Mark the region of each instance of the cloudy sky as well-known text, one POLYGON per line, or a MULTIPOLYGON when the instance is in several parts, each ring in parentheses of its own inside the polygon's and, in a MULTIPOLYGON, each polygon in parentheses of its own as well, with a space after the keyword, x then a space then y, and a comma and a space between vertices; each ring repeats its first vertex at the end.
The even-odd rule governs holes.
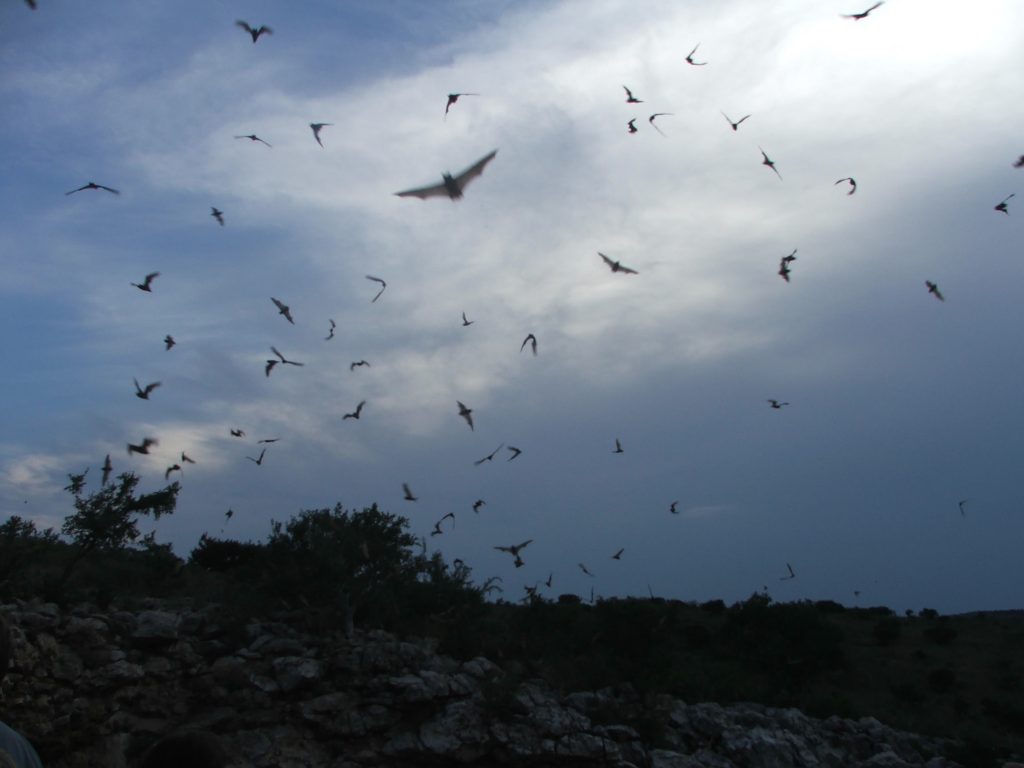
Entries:
POLYGON ((1023 407, 1024 170, 1012 167, 1024 150, 1024 6, 1014 0, 985 0, 968 10, 953 0, 890 0, 859 22, 840 16, 865 10, 868 0, 557 0, 137 1, 5 0, 0 5, 0 291, 5 309, 0 450, 0 520, 14 513, 56 527, 71 510, 66 475, 86 469, 95 489, 104 455, 154 490, 184 450, 197 464, 185 466, 177 513, 145 528, 186 556, 202 533, 256 541, 301 509, 372 504, 409 517, 413 532, 426 536, 445 513, 456 514, 428 544, 471 565, 476 580, 500 575, 507 600, 552 575, 550 594, 643 595, 736 601, 766 587, 773 597, 956 611, 1019 607, 1024 571, 1023 407), (498 154, 459 202, 394 196, 460 171, 496 148, 498 154), (529 540, 522 569, 493 547, 529 540), (304 367, 264 368, 273 346, 304 367), (126 443, 158 438, 149 456, 127 456, 126 443), (146 401, 135 397, 133 380, 163 383, 146 401), (236 19, 274 30, 253 43, 236 19), (789 284, 778 273, 781 257, 796 250, 789 284), (598 251, 639 272, 612 273, 598 251), (473 409, 474 430, 459 417, 456 400, 473 409), (66 193, 91 181, 119 190, 66 193), (538 338, 538 355, 519 349, 529 332, 538 338), (277 313, 272 296, 290 306, 294 325, 277 313), (131 286, 157 270, 150 294, 131 286), (444 116, 448 93, 477 93, 459 99, 444 116), (309 124, 326 123, 318 146, 309 124), (361 418, 343 420, 364 399, 361 418))

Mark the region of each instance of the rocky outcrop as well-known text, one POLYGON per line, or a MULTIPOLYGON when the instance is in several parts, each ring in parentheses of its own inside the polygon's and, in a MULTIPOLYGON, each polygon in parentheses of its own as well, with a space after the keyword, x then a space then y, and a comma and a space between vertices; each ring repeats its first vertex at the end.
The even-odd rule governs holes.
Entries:
POLYGON ((0 605, 15 627, 15 660, 4 686, 3 717, 34 741, 49 768, 124 767, 157 736, 183 726, 215 732, 242 765, 281 768, 351 768, 375 766, 604 766, 664 768, 726 768, 956 766, 942 757, 944 741, 892 730, 875 720, 813 719, 799 712, 754 705, 689 704, 663 695, 642 697, 630 688, 560 694, 540 680, 518 680, 484 657, 461 662, 438 654, 430 639, 404 640, 380 631, 357 631, 351 636, 316 637, 302 631, 297 616, 231 626, 218 608, 167 607, 154 601, 140 609, 99 612, 86 605, 63 611, 53 604, 0 605))

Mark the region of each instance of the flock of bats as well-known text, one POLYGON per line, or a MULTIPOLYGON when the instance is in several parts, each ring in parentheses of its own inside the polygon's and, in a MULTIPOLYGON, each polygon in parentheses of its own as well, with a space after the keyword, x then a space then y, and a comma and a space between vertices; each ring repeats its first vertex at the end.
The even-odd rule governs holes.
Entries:
MULTIPOLYGON (((424 199, 440 197, 458 201, 471 181, 479 177, 496 156, 498 150, 494 150, 457 174, 443 173, 441 182, 397 192, 397 196, 424 199)), ((528 539, 517 544, 495 546, 494 549, 512 555, 515 568, 525 565, 521 553, 534 539, 528 539)), ((270 346, 275 358, 266 360, 264 371, 267 378, 278 364, 302 367, 304 363, 287 359, 276 347, 270 346)), ((265 24, 255 27, 240 19, 235 24, 250 35, 254 45, 263 36, 272 34, 273 30, 265 24)), ((637 271, 598 251, 599 257, 612 273, 637 276, 637 271)), ((503 443, 490 453, 473 463, 478 466, 491 460, 504 448, 511 454, 506 461, 513 461, 522 453, 521 449, 503 443)), ((795 248, 790 254, 781 257, 778 273, 788 284, 797 252, 795 248)), ((91 181, 64 194, 70 195, 83 191, 104 191, 117 196, 121 193, 115 188, 91 181)), ((158 381, 142 385, 134 378, 135 396, 145 401, 162 384, 158 381)), ((156 438, 146 437, 139 444, 128 443, 128 454, 148 454, 151 447, 158 444, 156 438)), ((447 95, 443 116, 445 121, 452 107, 463 97, 481 95, 475 92, 456 92, 447 95)), ((130 284, 144 292, 152 292, 153 282, 161 273, 155 271, 145 275, 142 282, 130 284)), ((864 11, 840 16, 860 22, 885 3, 880 0, 864 11)), ((275 297, 270 300, 287 322, 294 324, 291 308, 275 297)), ((474 430, 473 410, 457 400, 458 415, 474 430)), ((316 122, 309 125, 316 143, 323 149, 321 131, 334 123, 316 122)), ((196 463, 182 451, 180 459, 165 470, 165 481, 173 471, 181 471, 184 463, 196 463)), ((530 332, 521 343, 521 353, 529 345, 534 356, 538 354, 537 337, 530 332)), ((833 185, 848 184, 847 195, 855 195, 858 184, 852 176, 836 180, 833 185)), ((748 114, 735 121, 722 111, 722 114, 734 133, 753 115, 748 114)), ((431 536, 443 534, 442 523, 450 519, 454 524, 455 514, 450 511, 435 523, 431 536)), ((367 400, 361 400, 353 411, 343 415, 342 420, 359 420, 367 400)), ((370 302, 377 302, 388 285, 382 278, 366 275, 367 279, 381 286, 370 302)), ((760 146, 762 163, 783 180, 775 163, 760 146)), ((709 62, 694 60, 700 43, 684 59, 689 66, 706 67, 709 62)), ((113 469, 109 453, 103 464, 102 484, 106 485, 113 469)), ((926 279, 925 284, 929 293, 942 302, 944 298, 936 283, 926 279)), ((272 147, 270 143, 253 133, 233 137, 272 147)), ((407 483, 402 483, 403 499, 410 502, 419 500, 407 483)), ((995 211, 1008 214, 1008 202, 1016 195, 1010 194, 994 207, 995 211)), ((656 118, 674 114, 669 112, 654 112, 647 121, 658 132, 665 135, 655 123, 656 118)), ((624 85, 627 104, 642 104, 630 88, 624 85)), ((213 206, 210 215, 223 227, 225 223, 223 211, 213 206)), ((262 466, 267 450, 264 446, 257 457, 245 456, 257 466, 262 466)), ((790 403, 768 398, 768 405, 777 411, 790 403)), ((786 563, 787 574, 779 580, 793 580, 797 575, 790 563, 786 563)), ((627 122, 627 133, 637 134, 636 117, 627 122)), ((164 339, 165 349, 169 350, 177 343, 169 333, 164 339)), ((478 498, 471 507, 477 514, 487 502, 478 498)), ((350 371, 369 364, 365 359, 350 363, 350 371)), ((232 428, 228 431, 234 437, 245 438, 244 430, 232 428)), ((336 323, 331 319, 327 340, 334 338, 336 323)), ((625 451, 617 437, 613 453, 620 454, 625 451)), ((678 514, 678 500, 669 505, 670 514, 678 514)), ((1017 168, 1024 168, 1024 154, 1012 164, 1017 168)), ((539 585, 525 587, 528 597, 534 595, 539 585)), ((465 328, 474 323, 462 312, 462 324, 465 328)), ((578 566, 585 575, 594 576, 582 561, 578 566)), ((625 548, 621 548, 610 557, 620 560, 625 548)), ((280 438, 265 438, 256 443, 274 443, 280 438)), ((37 6, 36 0, 25 0, 34 11, 37 6)), ((966 500, 961 500, 958 506, 963 515, 966 500)), ((550 588, 553 579, 550 574, 544 585, 550 588)), ((228 509, 225 520, 230 520, 234 513, 228 509)))

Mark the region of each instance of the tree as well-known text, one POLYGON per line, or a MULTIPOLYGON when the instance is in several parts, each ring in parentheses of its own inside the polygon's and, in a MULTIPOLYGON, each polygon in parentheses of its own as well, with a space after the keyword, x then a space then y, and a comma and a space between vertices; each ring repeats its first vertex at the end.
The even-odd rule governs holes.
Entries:
POLYGON ((13 515, 0 526, 0 587, 5 593, 12 588, 16 591, 18 587, 33 581, 29 572, 38 561, 42 553, 52 549, 58 541, 58 535, 51 529, 40 532, 33 521, 26 520, 17 515, 13 515))
POLYGON ((74 496, 75 513, 66 517, 61 532, 71 538, 76 550, 63 571, 59 584, 64 585, 79 562, 93 551, 122 549, 139 538, 139 515, 151 515, 155 520, 174 511, 180 486, 176 481, 162 489, 148 494, 134 495, 140 478, 132 472, 120 474, 115 483, 106 484, 98 492, 85 496, 85 473, 69 475, 69 485, 64 488, 74 496))

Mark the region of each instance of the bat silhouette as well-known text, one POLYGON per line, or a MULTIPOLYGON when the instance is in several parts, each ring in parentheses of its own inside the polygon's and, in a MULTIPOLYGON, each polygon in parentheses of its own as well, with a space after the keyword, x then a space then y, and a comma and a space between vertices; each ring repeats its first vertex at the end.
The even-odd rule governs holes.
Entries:
POLYGON ((670 504, 670 508, 669 510, 671 514, 679 514, 677 507, 679 502, 678 501, 674 501, 670 504))
POLYGON ((619 261, 611 259, 599 251, 598 254, 601 258, 609 267, 613 273, 617 272, 621 272, 624 274, 639 274, 636 270, 623 266, 619 261))
POLYGON ((359 419, 361 415, 361 412, 366 402, 365 400, 361 400, 358 404, 354 412, 347 413, 342 417, 344 421, 350 418, 359 419))
POLYGON ((459 408, 459 416, 465 419, 472 431, 474 427, 472 416, 472 409, 467 408, 461 401, 456 401, 459 408))
POLYGON ((781 175, 775 166, 775 164, 760 147, 758 147, 761 152, 763 159, 762 164, 765 165, 775 172, 780 179, 782 179, 781 175))
POLYGON ((467 319, 466 314, 465 312, 462 312, 462 324, 465 328, 466 327, 474 323, 476 321, 471 321, 467 319))
POLYGON ((612 559, 621 560, 621 556, 624 552, 624 548, 620 548, 616 553, 612 555, 612 559))
POLYGON ((617 437, 615 440, 615 448, 613 452, 619 454, 624 453, 624 449, 623 449, 620 441, 617 437))
POLYGON ((170 334, 166 335, 164 340, 165 346, 165 350, 170 350, 176 343, 175 339, 170 334))
POLYGON ((475 93, 450 93, 448 95, 443 119, 445 120, 451 106, 455 104, 461 96, 465 96, 469 95, 474 96, 481 94, 475 93))
POLYGON ((291 315, 289 306, 286 305, 277 298, 271 297, 272 301, 278 309, 280 314, 284 316, 288 321, 289 323, 294 324, 294 321, 291 315))
POLYGON ((415 501, 419 498, 412 494, 412 492, 408 484, 403 482, 402 486, 404 495, 404 499, 408 501, 415 501))
POLYGON ((255 28, 255 29, 246 22, 242 20, 237 20, 236 25, 242 28, 249 33, 252 38, 252 42, 255 44, 260 36, 264 34, 272 34, 272 29, 262 24, 259 28, 255 28))
POLYGON ((1015 196, 1015 193, 1012 193, 1002 201, 995 206, 994 205, 994 210, 1001 212, 1008 215, 1008 209, 1007 204, 1009 200, 1015 196))
POLYGON ((171 472, 176 471, 182 472, 182 468, 179 464, 175 463, 168 467, 165 471, 165 481, 167 481, 171 472))
POLYGON ((483 499, 479 499, 474 502, 472 506, 474 513, 479 513, 480 508, 486 504, 486 503, 483 499))
POLYGON ((632 103, 636 104, 639 103, 643 103, 642 100, 635 98, 630 89, 624 85, 623 86, 627 97, 626 99, 626 103, 632 103))
POLYGON ((694 61, 693 56, 696 52, 699 47, 700 43, 698 43, 689 54, 685 57, 685 61, 689 64, 693 66, 703 66, 707 64, 707 62, 698 62, 694 61))
POLYGON ((121 194, 118 190, 102 185, 90 181, 86 184, 78 188, 65 193, 67 196, 83 190, 104 190, 117 195, 121 194))
POLYGON ((589 570, 584 563, 580 562, 578 566, 583 573, 593 578, 593 574, 589 570))
POLYGON ((522 452, 522 450, 517 448, 513 446, 507 446, 508 450, 512 452, 512 456, 506 461, 511 461, 518 457, 522 452))
POLYGON ((416 197, 422 199, 438 196, 446 196, 454 201, 462 197, 464 188, 474 179, 481 174, 488 163, 495 157, 498 150, 494 150, 454 177, 448 173, 444 173, 442 183, 425 187, 417 188, 395 193, 398 197, 416 197))
POLYGON ((262 143, 269 147, 273 146, 253 133, 248 135, 236 135, 235 138, 238 139, 246 138, 252 141, 262 143))
POLYGON ((792 262, 796 260, 796 254, 798 249, 794 249, 794 251, 780 259, 780 265, 778 273, 786 282, 790 282, 789 276, 791 272, 789 265, 792 262))
POLYGON ((102 468, 102 472, 101 485, 106 486, 113 468, 111 461, 110 454, 108 453, 105 458, 102 468))
POLYGON ((789 575, 780 578, 780 580, 786 580, 795 579, 796 575, 791 565, 787 561, 786 565, 789 575))
POLYGON ((382 293, 383 293, 387 286, 386 282, 382 279, 374 276, 366 275, 366 279, 379 283, 382 286, 378 292, 371 301, 371 303, 375 303, 382 293))
POLYGON ((839 14, 845 18, 849 18, 858 21, 868 17, 871 12, 879 7, 883 4, 884 0, 880 0, 869 8, 859 13, 851 14, 839 14))
POLYGON ((355 367, 370 367, 370 364, 364 360, 353 362, 350 365, 350 371, 354 371, 355 367))
POLYGON ((855 180, 851 177, 846 177, 836 181, 833 185, 837 185, 844 182, 848 182, 850 186, 847 195, 852 195, 856 192, 857 188, 857 184, 855 180))
POLYGON ((324 340, 329 340, 333 339, 335 335, 336 323, 333 319, 329 319, 330 326, 329 331, 329 335, 324 340))
POLYGON ((149 454, 150 447, 158 444, 157 439, 146 437, 143 440, 141 445, 131 444, 132 443, 127 444, 128 455, 134 453, 145 454, 149 454))
POLYGON ((143 291, 147 292, 151 292, 151 285, 153 280, 160 275, 160 272, 153 272, 146 275, 142 283, 140 284, 132 282, 131 285, 138 288, 143 291))
POLYGON ((230 434, 235 437, 244 438, 245 434, 244 430, 240 429, 230 428, 230 434))
POLYGON ((1021 155, 1018 160, 1014 162, 1013 167, 1018 168, 1024 168, 1024 155, 1021 155))
POLYGON ((512 554, 515 559, 515 567, 520 568, 524 563, 520 557, 519 552, 531 543, 533 539, 529 539, 519 544, 504 546, 495 546, 494 549, 512 554))
POLYGON ((192 459, 186 455, 185 451, 182 451, 180 460, 185 463, 195 464, 196 462, 192 459))
POLYGON ((655 123, 654 121, 656 117, 661 116, 673 116, 674 113, 653 113, 648 119, 651 126, 655 128, 661 135, 666 136, 655 123))
POLYGON ((267 439, 258 439, 256 442, 259 444, 268 444, 276 442, 280 440, 280 438, 271 438, 267 439))
POLYGON ((214 217, 221 226, 224 226, 223 212, 215 207, 211 207, 211 216, 214 217))
POLYGON ((265 448, 261 450, 258 458, 254 458, 246 455, 246 458, 254 462, 257 466, 261 466, 265 455, 266 450, 265 448))
POLYGON ((265 375, 269 377, 271 370, 279 363, 301 367, 305 365, 302 363, 288 360, 273 346, 271 346, 271 350, 280 360, 266 360, 265 375))
POLYGON ((474 462, 474 466, 478 466, 488 461, 492 461, 497 453, 504 447, 504 442, 496 448, 496 449, 486 456, 474 462))
POLYGON ((149 384, 144 388, 140 387, 137 379, 132 378, 136 389, 135 395, 139 398, 148 400, 151 392, 161 385, 161 382, 154 382, 149 384))
POLYGON ((529 344, 530 342, 533 355, 536 356, 537 354, 537 340, 533 333, 529 333, 524 340, 521 346, 521 353, 525 348, 528 342, 529 344))
POLYGON ((927 287, 929 293, 933 294, 939 301, 944 301, 944 296, 939 290, 937 284, 926 279, 925 283, 927 287))
POLYGON ((768 399, 767 401, 772 409, 780 409, 784 406, 790 405, 790 402, 781 402, 777 400, 773 399, 768 399))
POLYGON ((632 118, 634 119, 629 120, 627 124, 627 129, 630 134, 634 134, 638 132, 635 123, 637 118, 632 118))
POLYGON ((334 124, 326 123, 311 123, 310 127, 313 133, 315 139, 319 145, 323 148, 322 142, 320 138, 320 132, 323 127, 332 126, 334 124))
POLYGON ((734 132, 738 130, 739 125, 752 116, 749 114, 734 123, 723 111, 722 113, 723 115, 732 128, 734 132))

